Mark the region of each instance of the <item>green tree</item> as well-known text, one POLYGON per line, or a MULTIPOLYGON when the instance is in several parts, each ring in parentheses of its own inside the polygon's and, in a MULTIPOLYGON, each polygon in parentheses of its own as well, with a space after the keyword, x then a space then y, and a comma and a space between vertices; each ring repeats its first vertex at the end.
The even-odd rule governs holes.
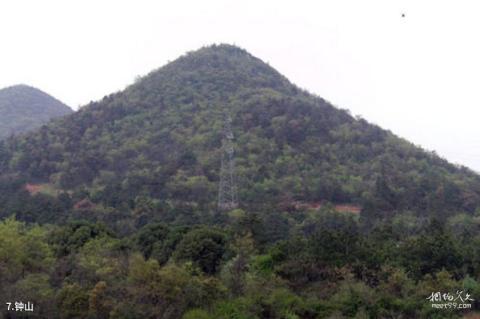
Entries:
POLYGON ((218 269, 223 256, 226 250, 226 238, 223 232, 214 229, 202 228, 195 229, 186 234, 182 240, 178 245, 175 254, 175 259, 181 261, 190 260, 204 272, 208 274, 212 274, 216 273, 218 269))

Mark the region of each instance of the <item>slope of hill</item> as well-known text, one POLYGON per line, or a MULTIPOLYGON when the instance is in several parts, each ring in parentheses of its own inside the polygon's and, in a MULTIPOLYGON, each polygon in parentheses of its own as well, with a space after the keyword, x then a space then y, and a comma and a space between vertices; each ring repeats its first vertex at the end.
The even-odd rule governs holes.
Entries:
MULTIPOLYGON (((0 300, 27 300, 35 305, 35 318, 160 318, 164 319, 263 318, 459 318, 480 307, 480 177, 466 168, 457 167, 364 120, 352 116, 320 98, 298 89, 272 68, 240 48, 224 45, 203 48, 188 54, 142 78, 127 89, 86 106, 73 115, 54 121, 34 132, 0 142, 0 217, 15 215, 0 222, 0 300), (228 112, 232 119, 240 209, 219 213, 216 209, 223 113, 228 112), (471 307, 460 310, 433 308, 439 294, 460 297, 471 307)), ((10 318, 13 312, 4 307, 0 316, 10 318)))
POLYGON ((34 133, 15 140, 4 146, 2 172, 10 186, 12 178, 35 184, 48 184, 58 190, 78 194, 74 202, 87 198, 98 207, 136 211, 139 198, 146 198, 158 204, 152 216, 178 216, 178 210, 213 212, 215 208, 220 166, 221 130, 224 110, 228 110, 233 120, 238 192, 242 207, 254 211, 294 210, 298 203, 332 202, 363 207, 363 215, 389 216, 398 211, 413 211, 420 215, 437 214, 452 214, 457 211, 473 212, 480 204, 480 177, 465 168, 458 168, 432 153, 427 152, 383 129, 333 106, 321 98, 300 90, 272 68, 243 50, 228 44, 203 48, 188 54, 142 78, 125 90, 83 107, 78 113, 46 126, 34 133))
POLYGON ((71 109, 61 102, 47 94, 35 88, 24 85, 18 85, 9 87, 0 90, 0 140, 15 134, 23 133, 34 130, 54 118, 63 116, 72 113, 71 109))

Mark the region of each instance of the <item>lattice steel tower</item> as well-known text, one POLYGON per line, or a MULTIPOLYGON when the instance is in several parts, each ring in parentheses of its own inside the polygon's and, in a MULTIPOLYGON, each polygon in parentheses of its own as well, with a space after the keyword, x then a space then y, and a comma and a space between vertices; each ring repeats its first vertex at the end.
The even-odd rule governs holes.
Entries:
POLYGON ((238 207, 237 192, 235 181, 235 174, 234 151, 233 142, 234 136, 231 127, 232 118, 225 112, 222 134, 221 165, 218 198, 218 208, 222 211, 232 210, 238 207))

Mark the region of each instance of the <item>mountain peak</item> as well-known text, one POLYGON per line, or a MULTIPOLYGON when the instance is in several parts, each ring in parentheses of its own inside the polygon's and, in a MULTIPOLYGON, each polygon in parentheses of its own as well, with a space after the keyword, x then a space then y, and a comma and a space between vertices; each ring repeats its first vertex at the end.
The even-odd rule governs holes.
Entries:
MULTIPOLYGON (((473 213, 480 204, 480 178, 470 172, 459 169, 437 156, 428 153, 365 120, 358 120, 320 98, 301 91, 273 68, 244 50, 234 46, 221 44, 205 47, 189 53, 154 71, 123 91, 109 96, 60 121, 48 125, 38 134, 29 134, 20 144, 13 140, 0 167, 6 176, 18 174, 24 180, 61 191, 79 192, 84 195, 74 200, 90 199, 95 205, 117 208, 130 205, 143 195, 164 203, 174 219, 182 209, 210 211, 215 208, 222 161, 221 152, 225 110, 229 113, 234 149, 238 197, 241 207, 256 211, 265 209, 294 210, 299 206, 314 207, 326 202, 353 207, 356 212, 364 206, 364 215, 378 212, 386 216, 400 210, 422 212, 426 209, 448 213, 454 208, 473 213)), ((0 201, 15 198, 14 194, 0 195, 0 201)), ((147 214, 146 219, 157 217, 147 214)))
POLYGON ((294 93, 297 89, 281 74, 266 63, 252 55, 242 48, 228 44, 214 44, 189 52, 164 66, 152 72, 138 81, 135 86, 154 90, 159 87, 164 88, 165 83, 174 83, 178 87, 190 87, 197 88, 207 83, 209 92, 219 91, 231 94, 246 89, 273 89, 285 93, 294 93))
POLYGON ((186 63, 188 66, 188 63, 201 62, 206 62, 211 63, 211 67, 216 67, 220 66, 217 62, 224 61, 222 62, 228 61, 230 62, 237 61, 240 59, 244 60, 245 62, 249 61, 250 63, 259 62, 263 62, 259 59, 250 54, 249 52, 244 49, 234 45, 226 44, 211 44, 213 45, 204 46, 196 50, 190 51, 185 54, 173 62, 186 63))
POLYGON ((234 45, 226 43, 222 43, 218 44, 213 44, 205 46, 197 50, 191 51, 191 53, 193 53, 203 51, 209 51, 212 53, 236 54, 241 54, 247 56, 253 57, 248 51, 236 45, 234 45))
POLYGON ((27 132, 39 127, 53 118, 62 116, 73 112, 68 106, 46 93, 34 87, 24 84, 19 84, 0 89, 0 140, 9 136, 9 135, 27 132))
POLYGON ((0 89, 0 91, 7 90, 16 90, 21 91, 19 90, 26 91, 31 91, 40 92, 44 94, 48 94, 33 86, 23 83, 19 83, 17 84, 12 85, 2 88, 4 89, 0 89))

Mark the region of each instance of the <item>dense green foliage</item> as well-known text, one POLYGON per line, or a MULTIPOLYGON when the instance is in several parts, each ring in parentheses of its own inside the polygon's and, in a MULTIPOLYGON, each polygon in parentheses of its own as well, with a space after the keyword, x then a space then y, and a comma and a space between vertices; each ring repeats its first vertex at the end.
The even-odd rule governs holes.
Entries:
POLYGON ((290 229, 284 240, 266 244, 260 234, 275 228, 264 218, 237 211, 221 229, 205 225, 180 228, 154 222, 141 228, 137 233, 121 238, 103 225, 82 221, 59 226, 28 226, 11 218, 0 223, 0 300, 12 301, 28 299, 36 308, 29 318, 196 318, 268 318, 272 319, 305 318, 458 318, 466 311, 433 309, 426 297, 437 291, 454 293, 458 290, 468 291, 474 297, 473 310, 478 306, 480 267, 480 217, 452 217, 445 223, 434 220, 421 226, 405 223, 412 216, 398 215, 394 224, 382 224, 365 233, 360 222, 350 214, 341 214, 329 209, 305 213, 296 221, 290 221, 290 229), (456 235, 470 229, 478 235, 467 237, 456 235))
POLYGON ((462 315, 461 311, 435 311, 425 299, 433 292, 466 289, 480 299, 480 216, 480 176, 466 168, 455 165, 331 104, 298 88, 266 64, 241 49, 225 45, 204 48, 188 54, 142 78, 127 89, 85 106, 78 112, 42 127, 34 133, 0 142, 0 216, 6 220, 0 225, 0 300, 26 296, 38 305, 36 316, 47 318, 341 318, 445 318, 462 315), (216 209, 223 113, 226 109, 232 118, 240 209, 222 213, 216 209))
POLYGON ((159 215, 165 221, 180 221, 186 214, 191 222, 193 214, 202 219, 214 213, 219 174, 221 133, 223 109, 228 109, 233 119, 239 196, 243 208, 253 212, 293 210, 296 202, 315 202, 352 203, 363 207, 368 218, 389 217, 400 211, 412 211, 419 215, 448 217, 457 212, 473 212, 480 204, 480 177, 467 169, 456 167, 432 153, 427 152, 362 119, 356 119, 319 98, 298 89, 268 65, 236 47, 221 45, 205 48, 188 54, 139 80, 124 91, 83 107, 79 112, 42 128, 35 133, 0 144, 1 193, 0 200, 4 214, 16 213, 18 218, 43 222, 63 220, 72 215, 73 205, 84 199, 91 202, 87 209, 92 217, 109 223, 113 220, 125 227, 129 223, 136 227, 159 215), (47 184, 62 196, 62 200, 41 193, 31 198, 22 188, 25 182, 47 184))
POLYGON ((18 85, 6 88, 0 90, 0 140, 15 134, 24 133, 38 128, 52 119, 72 113, 72 111, 69 107, 45 93, 37 89, 23 85, 18 85))

